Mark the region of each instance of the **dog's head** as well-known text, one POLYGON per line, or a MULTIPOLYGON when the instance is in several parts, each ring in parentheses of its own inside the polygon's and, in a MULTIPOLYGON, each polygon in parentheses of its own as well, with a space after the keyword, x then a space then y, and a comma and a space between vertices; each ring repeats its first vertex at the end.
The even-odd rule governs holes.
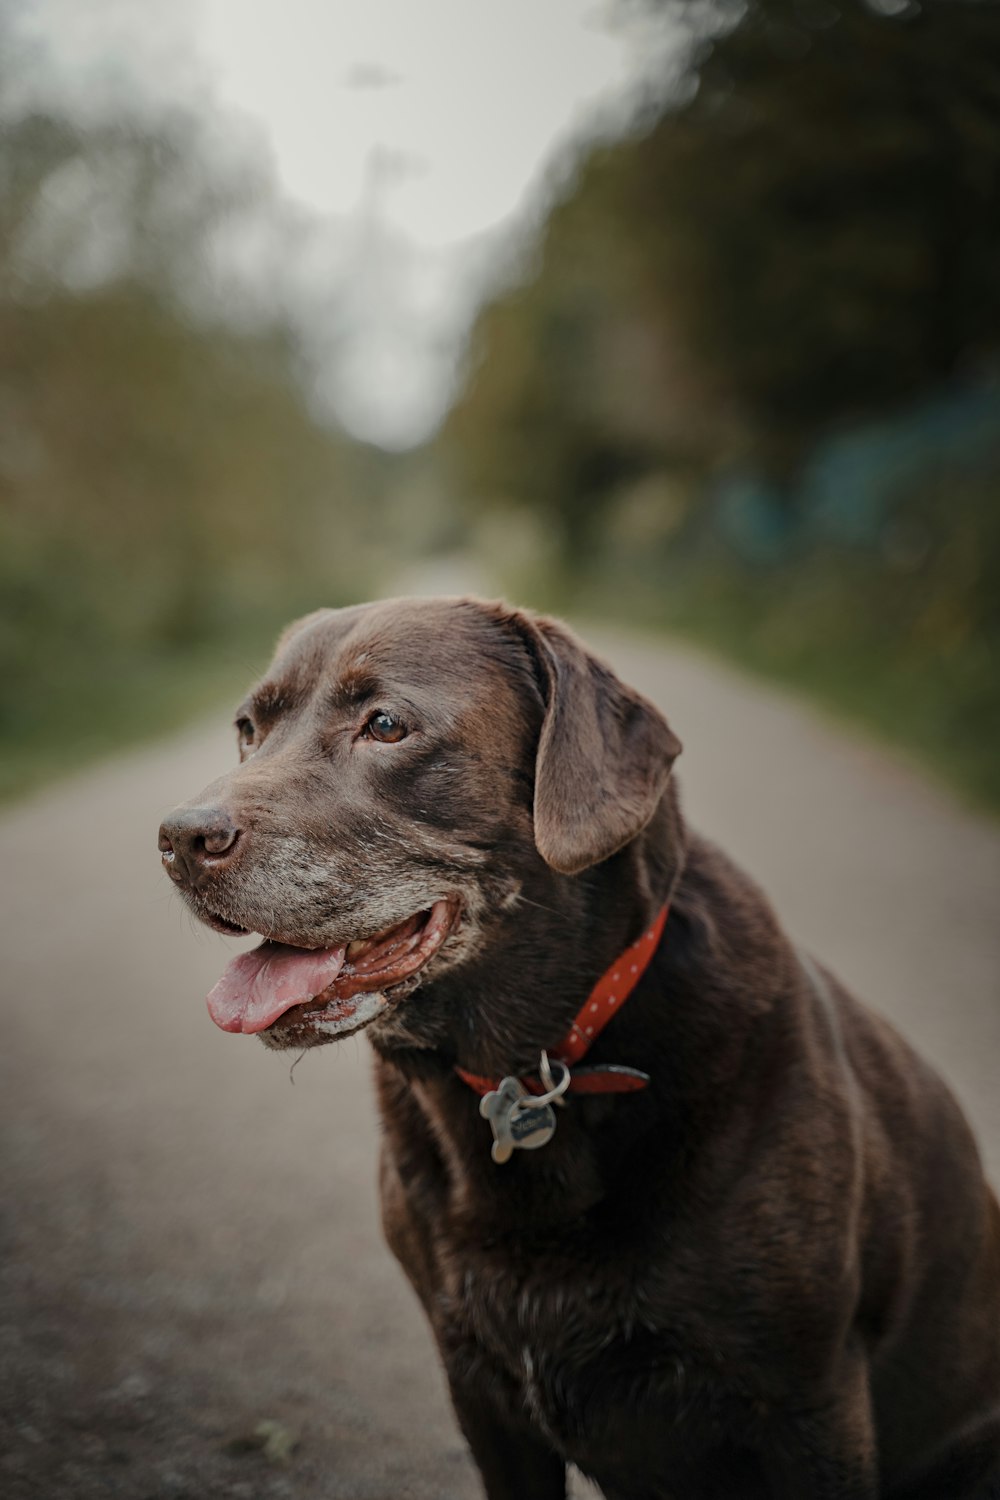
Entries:
POLYGON ((473 599, 394 600, 316 613, 292 625, 281 638, 271 668, 236 713, 241 764, 164 820, 159 837, 164 866, 197 916, 223 933, 261 933, 266 942, 232 962, 208 999, 212 1016, 223 1029, 257 1033, 271 1046, 301 1048, 372 1025, 374 1036, 405 1035, 410 1044, 433 1046, 440 1030, 424 1005, 419 1027, 405 1020, 411 993, 486 962, 498 966, 540 910, 557 915, 574 903, 579 874, 607 861, 636 838, 658 809, 679 744, 656 709, 620 681, 560 624, 473 599))

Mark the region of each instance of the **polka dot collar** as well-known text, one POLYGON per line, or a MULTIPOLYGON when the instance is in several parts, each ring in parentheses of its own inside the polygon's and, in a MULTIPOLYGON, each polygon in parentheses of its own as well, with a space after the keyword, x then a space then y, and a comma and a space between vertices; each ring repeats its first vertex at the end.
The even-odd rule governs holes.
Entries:
MULTIPOLYGON (((641 978, 658 946, 667 919, 669 906, 665 904, 651 925, 612 965, 597 982, 563 1040, 549 1055, 572 1070, 583 1058, 600 1033, 625 1002, 641 978)), ((610 1065, 571 1072, 570 1091, 591 1093, 632 1091, 647 1086, 649 1077, 635 1069, 610 1065)), ((481 1077, 456 1067, 455 1071, 468 1085, 483 1095, 497 1088, 498 1081, 481 1077)), ((536 1080, 526 1078, 521 1080, 528 1092, 541 1093, 545 1087, 536 1080)))

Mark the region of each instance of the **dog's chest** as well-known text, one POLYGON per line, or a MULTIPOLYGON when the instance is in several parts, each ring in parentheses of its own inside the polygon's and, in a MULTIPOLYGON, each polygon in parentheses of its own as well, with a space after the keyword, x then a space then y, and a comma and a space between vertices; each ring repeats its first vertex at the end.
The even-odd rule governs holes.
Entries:
POLYGON ((641 1274, 609 1281, 597 1259, 492 1253, 468 1253, 444 1276, 438 1308, 459 1381, 477 1384, 492 1403, 506 1404, 513 1418, 527 1415, 568 1456, 592 1473, 612 1446, 636 1452, 648 1449, 652 1429, 659 1447, 668 1451, 674 1434, 688 1449, 700 1431, 718 1423, 724 1403, 720 1383, 705 1362, 696 1330, 658 1311, 641 1274))
POLYGON ((658 1213, 640 1211, 643 1195, 624 1192, 609 1212, 554 1213, 568 1195, 553 1172, 532 1200, 526 1192, 497 1212, 495 1186, 472 1167, 449 1176, 427 1152, 405 1158, 405 1183, 394 1152, 406 1138, 390 1135, 382 1172, 383 1220, 389 1243, 410 1274, 432 1323, 457 1405, 468 1399, 517 1431, 527 1418, 561 1455, 610 1489, 629 1494, 669 1493, 666 1476, 678 1471, 690 1476, 689 1493, 727 1493, 727 1466, 759 1418, 748 1332, 738 1319, 712 1317, 713 1285, 702 1255, 682 1246, 677 1222, 665 1237, 658 1213), (659 1489, 649 1490, 648 1479, 662 1477, 659 1489))

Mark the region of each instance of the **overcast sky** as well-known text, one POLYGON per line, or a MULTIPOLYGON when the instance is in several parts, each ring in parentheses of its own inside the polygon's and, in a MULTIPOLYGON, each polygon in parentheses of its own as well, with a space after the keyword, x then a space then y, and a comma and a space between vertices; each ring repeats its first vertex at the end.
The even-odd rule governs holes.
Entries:
POLYGON ((21 0, 19 28, 39 45, 31 83, 88 114, 106 114, 120 99, 135 104, 193 103, 249 137, 255 150, 269 157, 285 194, 333 223, 341 244, 331 262, 357 302, 353 336, 327 391, 341 419, 358 434, 394 445, 417 441, 436 423, 446 402, 455 346, 467 322, 489 244, 531 197, 560 143, 620 116, 624 97, 645 66, 644 37, 610 28, 597 0, 169 0, 21 0))

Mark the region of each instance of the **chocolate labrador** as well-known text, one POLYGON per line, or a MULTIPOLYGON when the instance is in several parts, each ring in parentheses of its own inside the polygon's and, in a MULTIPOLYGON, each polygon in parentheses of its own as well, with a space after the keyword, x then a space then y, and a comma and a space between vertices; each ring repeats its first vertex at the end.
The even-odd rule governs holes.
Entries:
POLYGON ((558 1500, 571 1462, 618 1500, 961 1500, 1000 1495, 1000 1218, 963 1116, 943 1083, 895 1032, 789 941, 754 882, 683 823, 670 768, 681 747, 661 715, 557 622, 475 599, 394 600, 315 613, 286 630, 271 668, 237 713, 241 765, 166 819, 159 839, 165 867, 198 917, 224 933, 262 933, 265 942, 232 962, 208 1000, 216 1024, 284 1049, 317 1045, 365 1028, 373 1045, 384 1132, 380 1190, 386 1235, 424 1305, 448 1375, 455 1408, 491 1500, 558 1500))

